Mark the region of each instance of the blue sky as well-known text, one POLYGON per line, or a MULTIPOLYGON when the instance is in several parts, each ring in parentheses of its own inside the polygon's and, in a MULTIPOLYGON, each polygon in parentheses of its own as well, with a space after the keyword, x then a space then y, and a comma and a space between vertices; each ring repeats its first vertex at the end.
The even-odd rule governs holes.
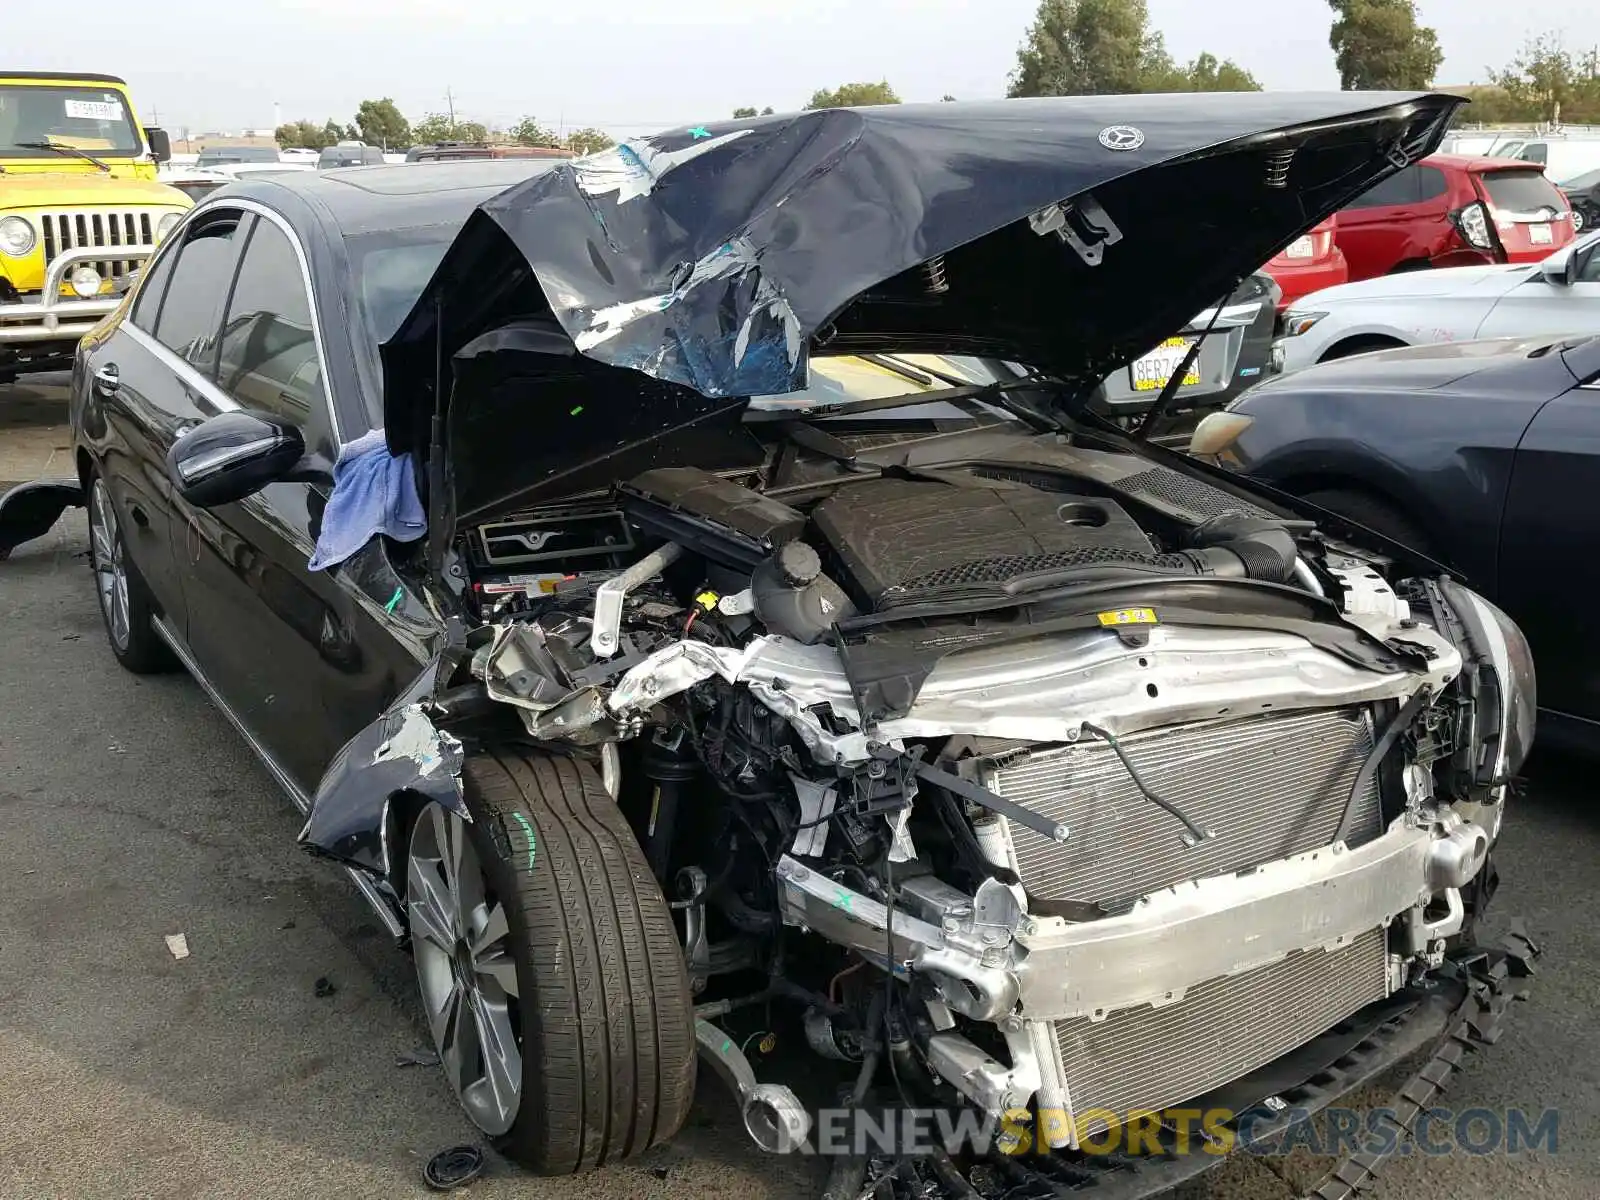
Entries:
MULTIPOLYGON (((907 101, 999 96, 1038 0, 589 0, 479 0, 456 6, 433 0, 166 0, 158 20, 137 19, 121 0, 73 0, 70 37, 60 37, 60 0, 6 0, 8 66, 106 71, 128 76, 144 114, 155 108, 168 129, 270 125, 277 101, 285 119, 350 115, 361 98, 389 94, 412 119, 445 107, 447 87, 455 93, 458 114, 504 122, 529 112, 550 125, 599 125, 619 135, 727 116, 739 104, 798 108, 816 87, 886 77, 907 101)), ((1331 16, 1325 0, 1149 0, 1150 14, 1176 57, 1187 59, 1203 49, 1241 62, 1270 88, 1299 90, 1338 86, 1327 39, 1331 16)), ((1438 29, 1446 56, 1440 83, 1468 83, 1508 58, 1530 33, 1563 31, 1572 50, 1585 49, 1600 33, 1570 5, 1546 15, 1498 0, 1421 0, 1422 17, 1438 29)))

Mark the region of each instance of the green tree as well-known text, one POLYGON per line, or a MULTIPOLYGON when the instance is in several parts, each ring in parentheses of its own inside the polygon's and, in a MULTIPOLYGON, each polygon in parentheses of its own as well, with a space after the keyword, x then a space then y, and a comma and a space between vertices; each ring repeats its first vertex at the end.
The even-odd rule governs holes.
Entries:
POLYGON ((757 117, 759 111, 754 107, 739 107, 734 110, 732 115, 734 119, 745 119, 757 117))
POLYGON ((488 132, 483 123, 459 120, 452 122, 447 114, 430 113, 413 127, 412 134, 415 144, 429 145, 447 141, 483 142, 488 140, 488 132))
POLYGON ((941 98, 941 102, 955 102, 957 98, 955 96, 948 94, 944 94, 941 98))
POLYGON ((326 139, 324 126, 319 126, 308 120, 302 119, 297 121, 284 123, 275 129, 275 139, 281 148, 302 148, 319 150, 332 143, 326 139))
POLYGON ((573 132, 566 138, 566 148, 582 155, 594 154, 616 145, 615 139, 603 131, 593 128, 585 128, 573 132))
POLYGON ((519 144, 529 146, 558 148, 563 144, 556 132, 540 125, 534 116, 526 115, 508 130, 509 136, 519 144))
POLYGON ((361 139, 370 145, 380 146, 390 150, 406 150, 411 144, 411 132, 409 123, 400 112, 391 98, 385 97, 377 100, 362 100, 355 117, 355 124, 361 139))
POLYGON ((1207 52, 1201 52, 1189 65, 1185 72, 1187 86, 1182 90, 1191 91, 1259 91, 1264 90, 1251 73, 1229 60, 1218 61, 1215 56, 1207 52))
POLYGON ((1149 30, 1147 0, 1041 0, 1033 23, 1020 46, 1008 93, 1015 96, 1122 94, 1176 88, 1183 74, 1175 67, 1159 32, 1149 30))
POLYGON ((844 107, 899 104, 901 100, 886 80, 875 83, 865 82, 844 84, 834 90, 820 89, 815 92, 806 106, 806 110, 813 110, 844 107))
POLYGON ((765 116, 774 115, 775 109, 770 105, 763 108, 760 115, 765 116))
POLYGON ((1342 88, 1386 90, 1422 89, 1431 86, 1443 58, 1434 28, 1418 25, 1415 0, 1328 0, 1335 16, 1330 35, 1330 46, 1334 50, 1342 88))
POLYGON ((1600 120, 1600 75, 1592 54, 1578 60, 1566 50, 1559 34, 1550 33, 1529 39, 1517 57, 1504 69, 1489 72, 1492 87, 1504 98, 1498 104, 1493 93, 1474 97, 1466 119, 1479 121, 1514 120, 1589 123, 1600 120), (1511 116, 1498 115, 1509 109, 1511 116))

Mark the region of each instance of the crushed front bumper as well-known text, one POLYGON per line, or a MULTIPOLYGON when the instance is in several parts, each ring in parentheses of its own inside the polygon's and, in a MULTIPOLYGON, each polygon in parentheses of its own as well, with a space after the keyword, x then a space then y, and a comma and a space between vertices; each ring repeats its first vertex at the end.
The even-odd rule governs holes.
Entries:
POLYGON ((94 328, 103 317, 116 309, 134 277, 134 270, 111 280, 114 292, 86 298, 63 294, 70 272, 79 265, 106 262, 113 252, 118 263, 144 263, 155 251, 154 245, 129 245, 113 247, 85 247, 61 251, 50 262, 41 291, 33 298, 17 302, 0 302, 0 354, 52 343, 64 343, 69 347, 94 328))

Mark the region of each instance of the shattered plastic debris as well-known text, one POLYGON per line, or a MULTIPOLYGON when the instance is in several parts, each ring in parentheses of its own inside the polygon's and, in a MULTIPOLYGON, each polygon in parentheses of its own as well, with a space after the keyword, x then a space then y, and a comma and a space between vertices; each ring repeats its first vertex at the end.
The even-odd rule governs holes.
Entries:
POLYGON ((396 1057, 396 1066, 402 1068, 413 1066, 434 1066, 440 1064, 440 1057, 434 1050, 420 1047, 404 1052, 396 1057))
POLYGON ((187 940, 186 935, 182 933, 165 935, 165 943, 174 960, 182 960, 190 957, 190 951, 187 940))

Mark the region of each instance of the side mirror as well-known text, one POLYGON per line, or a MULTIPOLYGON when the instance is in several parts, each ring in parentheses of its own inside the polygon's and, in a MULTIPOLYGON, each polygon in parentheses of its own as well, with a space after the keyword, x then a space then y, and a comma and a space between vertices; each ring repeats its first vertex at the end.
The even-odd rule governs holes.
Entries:
POLYGON ((172 156, 170 137, 164 129, 150 127, 145 130, 152 158, 158 163, 164 163, 170 161, 172 156))
POLYGON ((1545 282, 1558 287, 1571 287, 1577 276, 1577 257, 1570 249, 1552 254, 1540 262, 1540 270, 1545 282))
POLYGON ((241 500, 291 475, 306 453, 303 438, 297 427, 243 410, 220 413, 206 420, 178 439, 168 452, 166 463, 168 477, 183 500, 198 507, 208 508, 241 500))

